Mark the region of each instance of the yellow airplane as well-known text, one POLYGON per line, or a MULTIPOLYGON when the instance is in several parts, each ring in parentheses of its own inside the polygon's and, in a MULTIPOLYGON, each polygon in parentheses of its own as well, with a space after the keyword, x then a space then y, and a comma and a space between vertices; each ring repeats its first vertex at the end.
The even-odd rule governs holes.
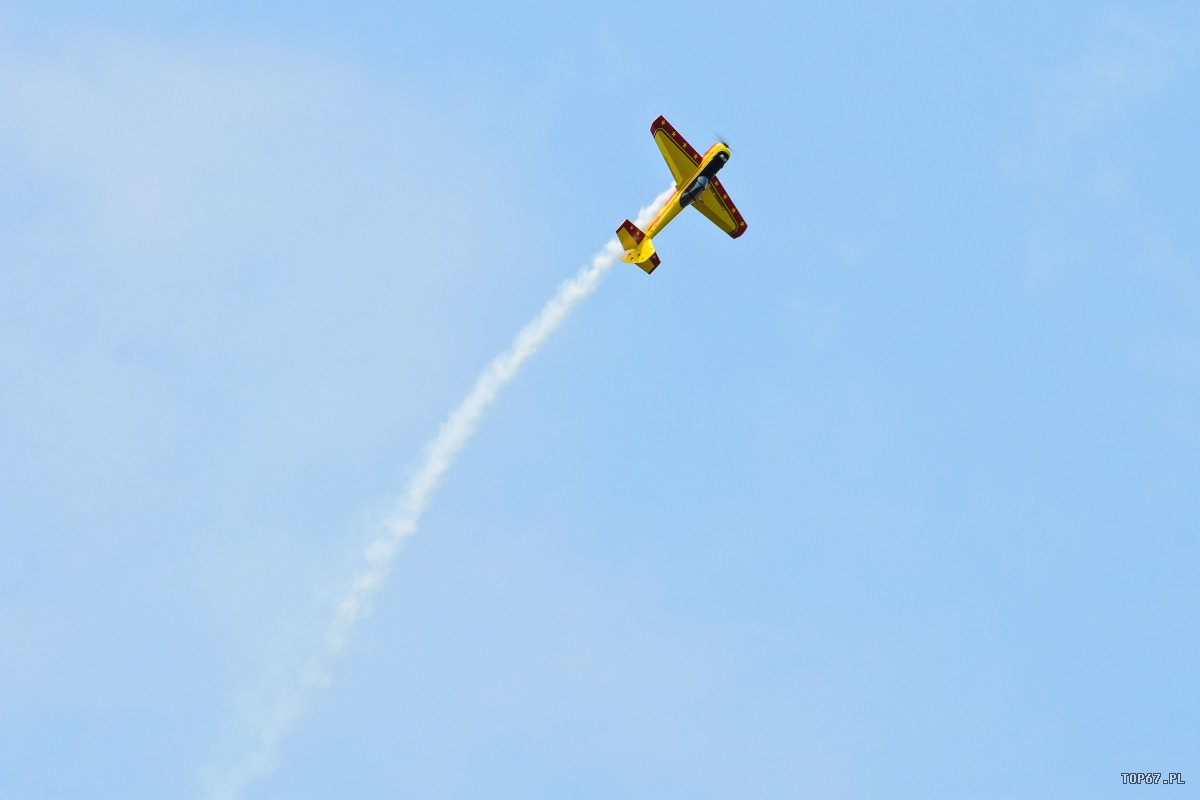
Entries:
POLYGON ((715 143, 702 157, 661 114, 651 125, 651 132, 676 182, 676 190, 644 233, 627 218, 617 230, 617 235, 625 251, 622 260, 636 265, 649 274, 660 264, 652 239, 687 206, 691 205, 734 239, 745 233, 747 225, 715 175, 730 158, 730 149, 722 142, 715 143))

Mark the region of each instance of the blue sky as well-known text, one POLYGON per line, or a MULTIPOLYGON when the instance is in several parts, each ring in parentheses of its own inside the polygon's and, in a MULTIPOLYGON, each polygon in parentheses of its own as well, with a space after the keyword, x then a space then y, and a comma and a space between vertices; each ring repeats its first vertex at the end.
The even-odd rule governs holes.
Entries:
POLYGON ((702 149, 720 132, 734 147, 723 181, 751 226, 736 242, 689 212, 655 241, 664 262, 651 278, 631 267, 614 272, 506 390, 458 461, 332 678, 283 743, 277 770, 247 787, 245 798, 394 797, 453 798, 894 798, 1129 797, 1121 771, 1182 771, 1190 784, 1161 790, 1188 797, 1200 786, 1197 608, 1200 600, 1200 240, 1197 233, 1200 15, 1185 4, 703 4, 553 4, 109 3, 0 3, 0 789, 5 798, 209 798, 222 773, 252 746, 258 719, 321 636, 334 604, 446 413, 544 300, 670 179, 647 129, 660 112, 702 149))

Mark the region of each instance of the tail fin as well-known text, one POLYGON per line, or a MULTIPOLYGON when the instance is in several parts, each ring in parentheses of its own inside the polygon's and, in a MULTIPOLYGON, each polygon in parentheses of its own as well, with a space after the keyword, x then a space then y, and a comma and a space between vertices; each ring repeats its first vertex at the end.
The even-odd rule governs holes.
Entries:
POLYGON ((623 261, 635 264, 649 274, 660 264, 660 260, 656 253, 652 240, 648 237, 633 223, 626 219, 617 230, 618 239, 626 251, 622 257, 623 261))

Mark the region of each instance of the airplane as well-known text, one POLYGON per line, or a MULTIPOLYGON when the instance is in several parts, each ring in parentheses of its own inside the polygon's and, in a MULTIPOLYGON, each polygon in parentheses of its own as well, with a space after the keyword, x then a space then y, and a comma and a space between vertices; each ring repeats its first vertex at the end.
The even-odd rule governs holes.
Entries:
POLYGON ((724 142, 715 143, 702 157, 661 114, 652 122, 650 130, 675 180, 677 190, 663 206, 644 233, 627 218, 617 230, 618 239, 625 250, 622 260, 636 265, 649 274, 660 264, 652 239, 687 206, 693 206, 732 238, 739 238, 748 226, 716 176, 731 156, 729 148, 724 142))

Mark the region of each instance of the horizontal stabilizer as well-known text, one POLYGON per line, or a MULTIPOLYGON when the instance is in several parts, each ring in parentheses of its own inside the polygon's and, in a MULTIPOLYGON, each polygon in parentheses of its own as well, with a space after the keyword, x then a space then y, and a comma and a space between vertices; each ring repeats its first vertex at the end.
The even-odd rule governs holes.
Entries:
POLYGON ((635 264, 649 275, 660 264, 660 260, 656 253, 652 240, 648 237, 633 223, 626 219, 617 230, 617 235, 621 245, 625 250, 622 260, 626 262, 635 264))

